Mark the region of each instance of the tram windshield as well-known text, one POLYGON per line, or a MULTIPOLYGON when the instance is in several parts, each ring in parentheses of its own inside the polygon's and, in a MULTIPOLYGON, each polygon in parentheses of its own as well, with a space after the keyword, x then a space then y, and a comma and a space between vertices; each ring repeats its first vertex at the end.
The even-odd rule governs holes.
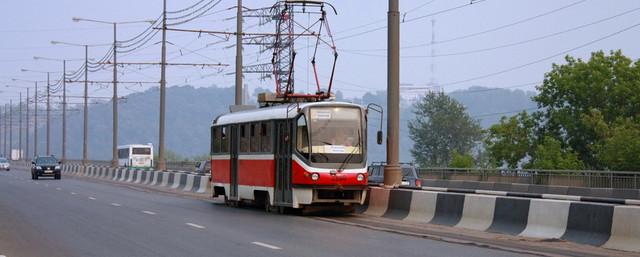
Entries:
POLYGON ((363 145, 364 136, 362 132, 362 117, 360 108, 348 107, 319 107, 310 109, 309 117, 311 152, 309 156, 311 161, 317 163, 359 163, 363 161, 364 143, 363 145))

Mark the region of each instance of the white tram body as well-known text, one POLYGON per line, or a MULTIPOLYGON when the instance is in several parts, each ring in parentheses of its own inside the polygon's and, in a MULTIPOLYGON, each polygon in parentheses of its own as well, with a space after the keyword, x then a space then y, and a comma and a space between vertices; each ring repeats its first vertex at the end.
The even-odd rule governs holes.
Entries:
POLYGON ((274 106, 257 109, 240 111, 222 115, 215 119, 211 127, 211 171, 214 197, 221 196, 232 202, 252 201, 270 206, 301 208, 308 206, 349 206, 363 204, 367 190, 367 163, 366 152, 367 146, 366 109, 359 105, 339 102, 315 102, 274 106))

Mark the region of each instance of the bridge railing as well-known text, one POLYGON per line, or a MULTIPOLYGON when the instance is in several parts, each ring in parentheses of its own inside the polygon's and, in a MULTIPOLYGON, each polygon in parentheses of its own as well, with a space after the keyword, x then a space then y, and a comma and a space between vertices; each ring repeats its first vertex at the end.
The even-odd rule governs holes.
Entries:
MULTIPOLYGON (((195 162, 197 161, 176 161, 172 162, 166 162, 167 170, 186 171, 191 172, 196 172, 197 170, 196 163, 198 163, 201 161, 195 162)), ((103 167, 111 167, 111 160, 89 160, 88 163, 89 165, 103 167)), ((66 160, 64 164, 77 165, 82 165, 82 160, 66 160)), ((205 162, 205 171, 209 169, 209 162, 205 162)))
POLYGON ((517 183, 537 185, 567 186, 574 187, 607 188, 617 188, 640 189, 640 172, 614 171, 574 170, 549 170, 527 169, 469 169, 447 168, 420 168, 416 170, 422 179, 450 180, 492 182, 509 183, 517 183))

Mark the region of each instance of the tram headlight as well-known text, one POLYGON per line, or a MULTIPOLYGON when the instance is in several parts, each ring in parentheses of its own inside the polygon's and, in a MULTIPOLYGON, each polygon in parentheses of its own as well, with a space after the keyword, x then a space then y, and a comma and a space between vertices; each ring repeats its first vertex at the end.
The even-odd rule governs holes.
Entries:
POLYGON ((364 174, 358 174, 357 177, 357 181, 359 181, 359 182, 364 180, 364 174))
POLYGON ((317 181, 319 179, 319 175, 318 173, 314 173, 311 175, 311 179, 314 181, 317 181))

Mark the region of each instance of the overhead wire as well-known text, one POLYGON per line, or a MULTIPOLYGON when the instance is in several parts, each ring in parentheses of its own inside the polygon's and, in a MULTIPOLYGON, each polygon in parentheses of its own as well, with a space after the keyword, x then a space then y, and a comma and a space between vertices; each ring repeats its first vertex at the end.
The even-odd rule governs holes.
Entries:
MULTIPOLYGON (((546 39, 550 38, 567 33, 575 31, 607 21, 638 11, 640 7, 632 9, 610 16, 594 21, 584 24, 560 31, 528 39, 501 45, 490 47, 471 50, 456 52, 444 53, 432 55, 402 55, 401 58, 428 58, 441 57, 454 56, 465 55, 495 50, 505 48, 516 46, 546 39)), ((361 53, 356 51, 348 50, 343 50, 343 52, 359 55, 377 57, 387 57, 386 55, 378 54, 369 54, 361 53)))
POLYGON ((607 39, 625 32, 637 27, 640 26, 640 23, 637 23, 599 38, 587 42, 563 51, 557 53, 552 55, 548 56, 529 62, 519 65, 505 69, 490 73, 461 80, 445 83, 440 84, 442 85, 454 85, 485 78, 505 73, 516 70, 554 58, 574 51, 579 49, 601 41, 607 39))

